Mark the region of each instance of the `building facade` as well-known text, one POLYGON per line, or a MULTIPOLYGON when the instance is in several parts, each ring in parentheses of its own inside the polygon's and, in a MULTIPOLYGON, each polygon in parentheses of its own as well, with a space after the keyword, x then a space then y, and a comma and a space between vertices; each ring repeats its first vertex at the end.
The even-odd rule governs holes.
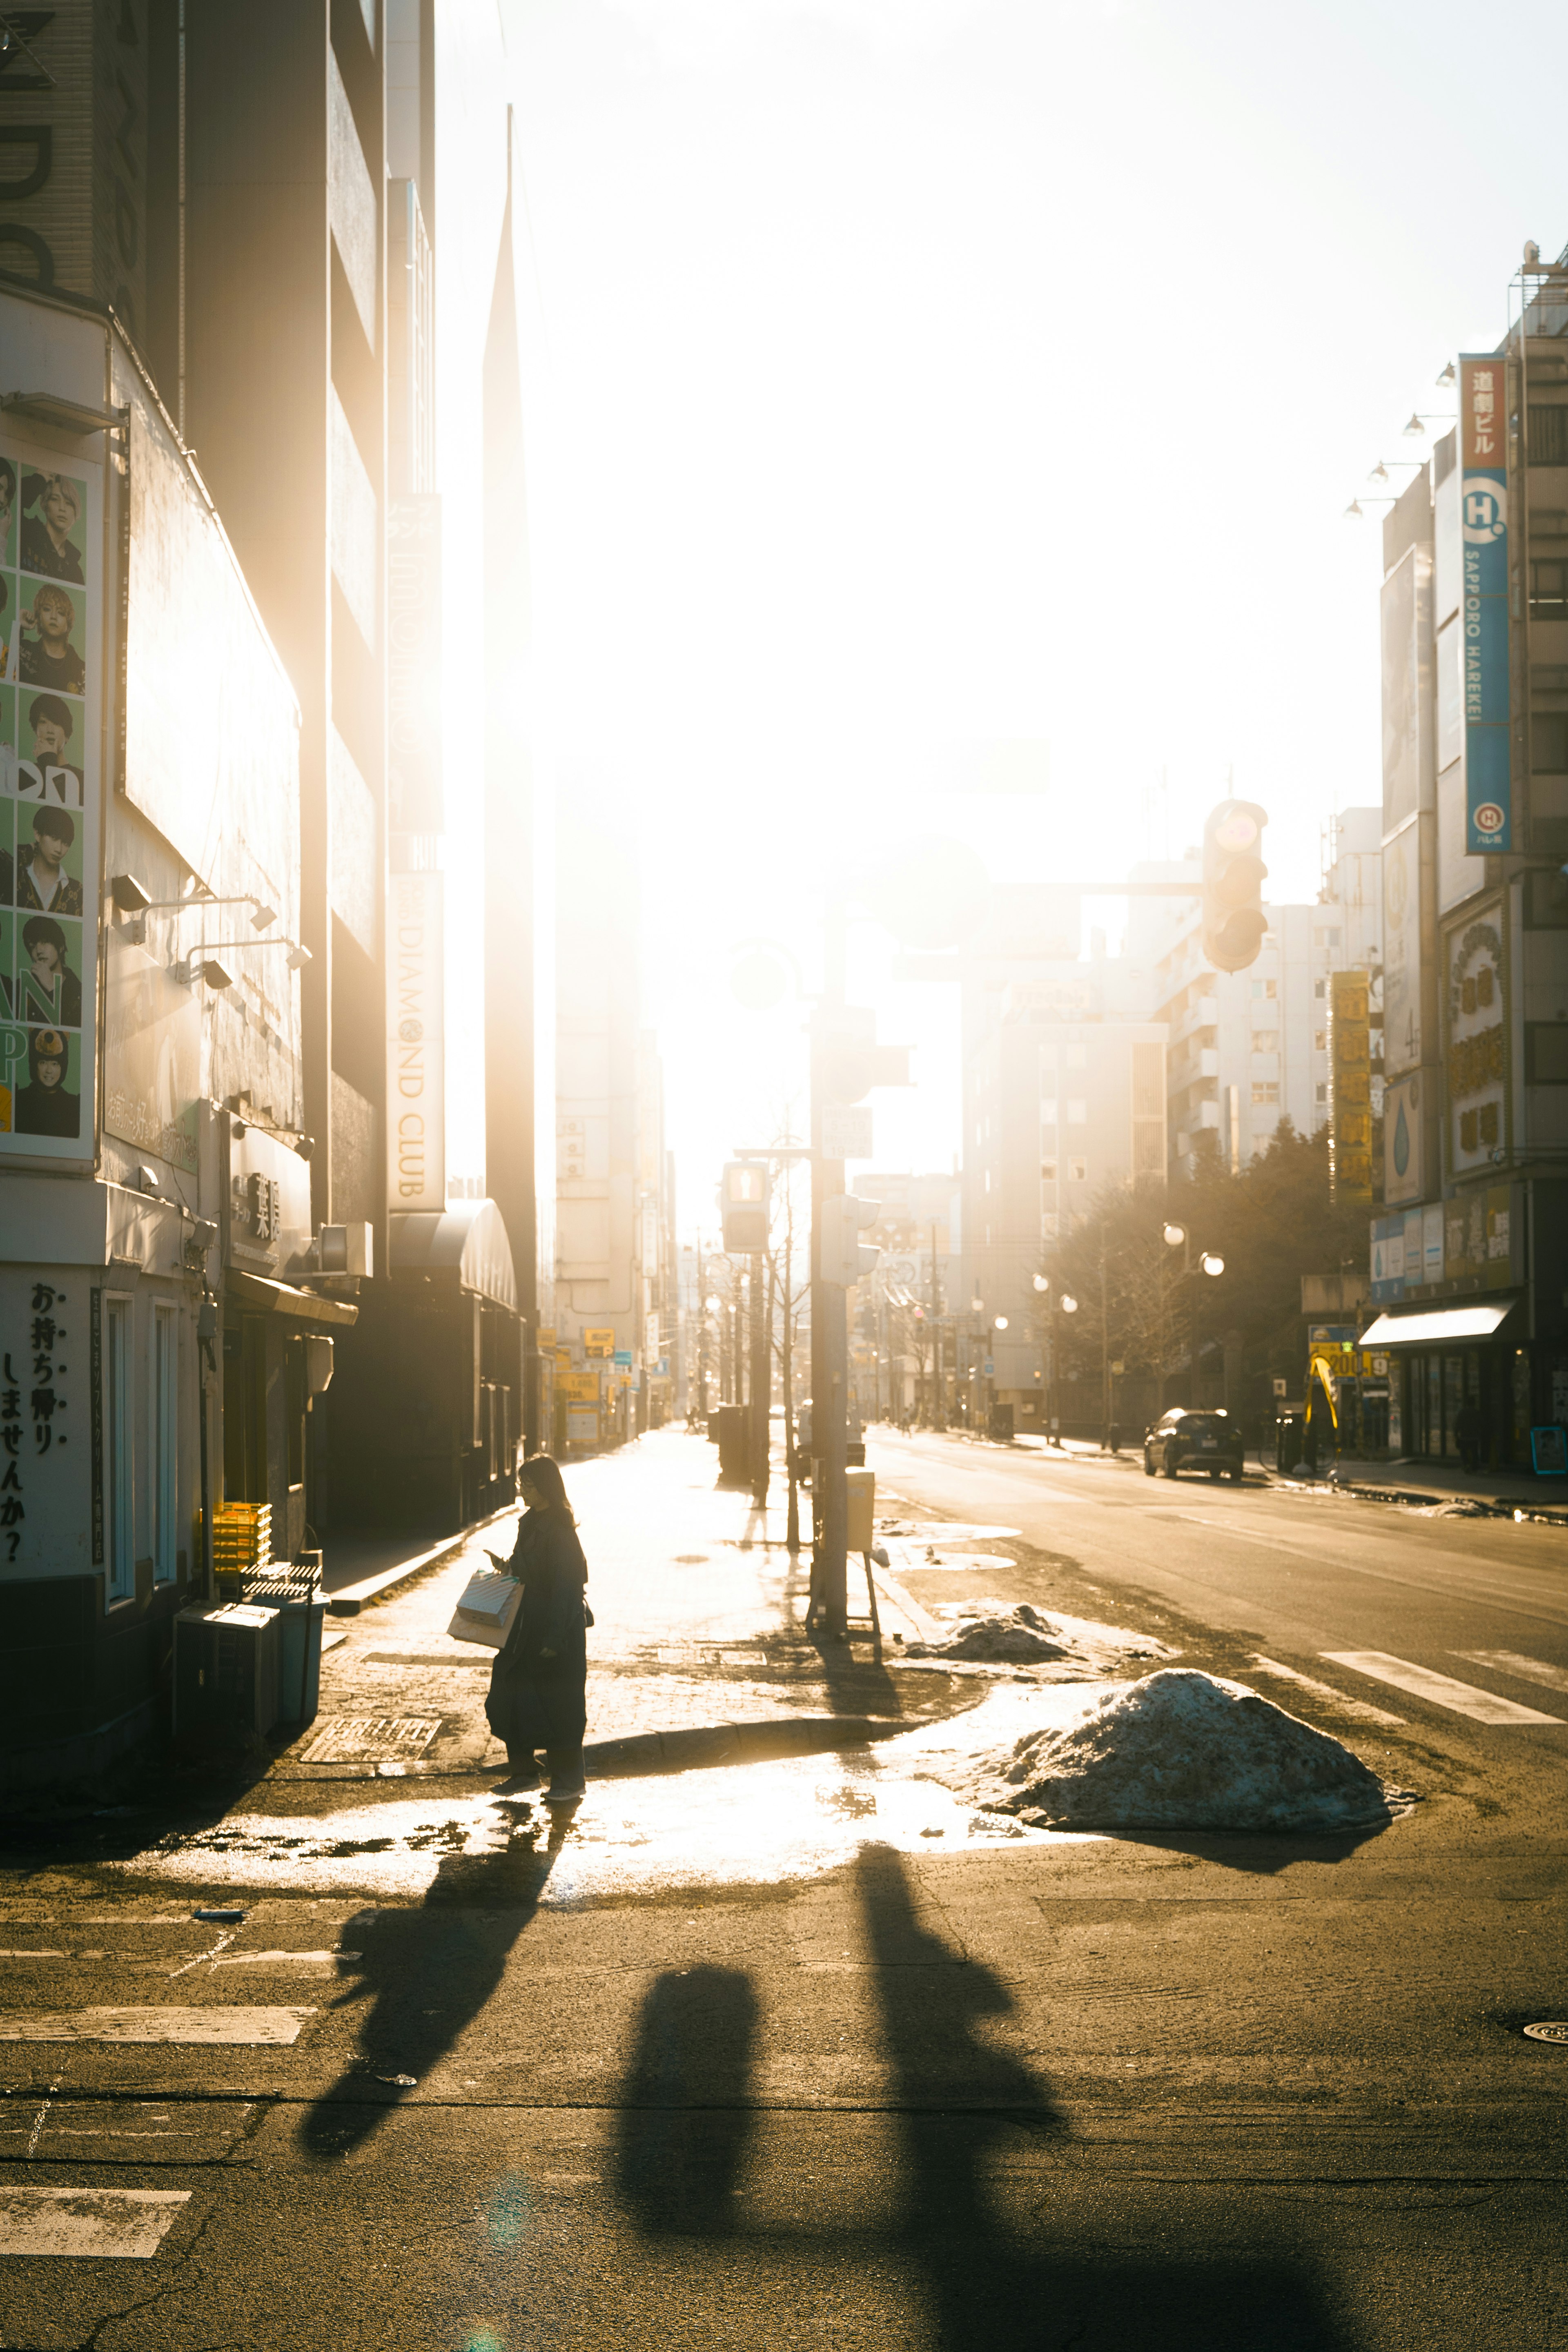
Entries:
POLYGON ((1363 1339, 1391 1357, 1390 1444, 1394 1453, 1453 1460, 1468 1436, 1490 1464, 1528 1472, 1568 1422, 1568 310, 1562 265, 1521 278, 1517 323, 1497 352, 1458 358, 1458 422, 1393 507, 1384 526, 1383 612, 1384 898, 1387 939, 1384 1213, 1372 1223, 1372 1300, 1380 1311, 1363 1339))

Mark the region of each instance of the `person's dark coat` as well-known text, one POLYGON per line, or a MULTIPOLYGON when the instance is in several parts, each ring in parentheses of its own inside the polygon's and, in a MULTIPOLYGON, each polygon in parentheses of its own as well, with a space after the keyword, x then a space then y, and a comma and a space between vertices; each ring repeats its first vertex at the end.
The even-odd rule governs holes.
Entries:
POLYGON ((513 1755, 578 1748, 585 1730, 586 1619, 584 1597, 587 1566, 573 1520, 563 1509, 530 1510, 522 1517, 510 1569, 523 1587, 522 1600, 510 1634, 494 1664, 485 1711, 492 1729, 513 1755))

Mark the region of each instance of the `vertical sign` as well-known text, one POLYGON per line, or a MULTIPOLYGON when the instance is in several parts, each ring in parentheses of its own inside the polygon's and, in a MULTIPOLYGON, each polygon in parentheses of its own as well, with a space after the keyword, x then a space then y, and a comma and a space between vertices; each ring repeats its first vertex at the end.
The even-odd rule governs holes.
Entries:
POLYGON ((388 761, 389 828, 394 834, 437 835, 444 830, 440 694, 441 499, 433 494, 394 499, 388 509, 388 761))
POLYGON ((1334 1197, 1337 1201, 1370 1204, 1372 1193, 1369 990, 1366 971, 1348 969, 1330 976, 1331 1150, 1334 1197))
POLYGON ((56 471, 59 459, 6 439, 0 447, 0 1160, 94 1160, 100 877, 100 484, 96 467, 56 471))
POLYGON ((389 1017, 386 1079, 387 1198, 392 1212, 446 1209, 443 1020, 443 874, 428 871, 394 874, 390 877, 386 957, 389 1017))
POLYGON ((1508 598, 1509 569, 1505 362, 1496 357, 1460 357, 1460 387, 1463 681, 1466 756, 1467 853, 1506 851, 1512 848, 1508 598))

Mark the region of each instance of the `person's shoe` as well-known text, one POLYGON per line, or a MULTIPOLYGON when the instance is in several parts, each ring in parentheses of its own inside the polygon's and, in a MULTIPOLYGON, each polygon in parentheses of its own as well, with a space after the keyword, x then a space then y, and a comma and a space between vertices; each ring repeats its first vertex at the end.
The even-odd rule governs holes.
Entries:
POLYGON ((585 1794, 585 1787, 582 1785, 571 1788, 552 1786, 544 1793, 543 1802, 552 1807, 562 1807, 574 1806, 582 1801, 585 1794))

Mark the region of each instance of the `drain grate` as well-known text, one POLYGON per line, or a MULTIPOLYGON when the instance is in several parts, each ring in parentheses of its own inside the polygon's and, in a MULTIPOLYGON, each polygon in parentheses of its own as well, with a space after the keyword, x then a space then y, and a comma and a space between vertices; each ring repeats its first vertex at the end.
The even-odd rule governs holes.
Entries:
POLYGON ((1551 2043, 1568 2044, 1568 2021, 1542 2021, 1525 2025, 1523 2031, 1525 2037, 1551 2043))
POLYGON ((423 1754, 440 1728, 441 1717, 388 1717, 371 1718, 341 1718, 328 1724, 304 1753, 302 1762, 410 1760, 423 1754))

